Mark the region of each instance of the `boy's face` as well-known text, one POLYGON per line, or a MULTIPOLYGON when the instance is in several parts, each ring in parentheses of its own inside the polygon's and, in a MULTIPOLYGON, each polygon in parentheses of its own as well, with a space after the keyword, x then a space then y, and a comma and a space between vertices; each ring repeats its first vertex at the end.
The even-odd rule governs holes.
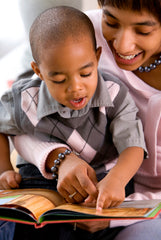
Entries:
POLYGON ((70 109, 77 110, 84 108, 87 104, 94 94, 97 86, 98 77, 97 72, 97 68, 99 57, 101 52, 101 48, 97 48, 97 52, 95 52, 91 41, 89 37, 85 37, 84 39, 80 39, 80 41, 74 41, 71 37, 64 42, 59 43, 55 45, 54 44, 43 50, 41 62, 38 67, 35 61, 31 63, 32 67, 35 72, 46 84, 51 96, 61 104, 70 108, 70 109))

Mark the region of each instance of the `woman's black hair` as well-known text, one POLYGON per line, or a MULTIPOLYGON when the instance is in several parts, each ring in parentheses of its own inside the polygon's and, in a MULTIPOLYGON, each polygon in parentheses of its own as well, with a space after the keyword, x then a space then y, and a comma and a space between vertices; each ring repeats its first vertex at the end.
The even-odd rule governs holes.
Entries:
POLYGON ((100 7, 107 6, 107 5, 119 8, 120 9, 128 9, 133 11, 140 12, 144 10, 150 13, 157 18, 157 19, 161 24, 161 0, 98 0, 98 3, 100 7))

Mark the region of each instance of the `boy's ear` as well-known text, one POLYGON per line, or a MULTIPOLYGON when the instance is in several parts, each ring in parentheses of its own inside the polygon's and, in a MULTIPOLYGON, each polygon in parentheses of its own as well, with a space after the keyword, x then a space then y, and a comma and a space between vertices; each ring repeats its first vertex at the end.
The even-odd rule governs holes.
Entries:
POLYGON ((101 45, 100 48, 99 46, 96 50, 96 53, 97 61, 99 61, 101 55, 102 49, 101 45))
POLYGON ((33 70, 38 76, 42 81, 43 79, 43 77, 37 64, 35 63, 37 62, 32 61, 31 64, 31 66, 33 70))

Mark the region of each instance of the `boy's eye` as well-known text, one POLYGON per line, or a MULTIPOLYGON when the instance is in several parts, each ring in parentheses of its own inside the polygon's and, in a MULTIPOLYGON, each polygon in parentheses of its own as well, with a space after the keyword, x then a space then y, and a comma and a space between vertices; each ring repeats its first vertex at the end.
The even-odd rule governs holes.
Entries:
POLYGON ((58 80, 60 81, 54 80, 51 81, 56 84, 60 84, 65 82, 65 79, 61 80, 58 80))

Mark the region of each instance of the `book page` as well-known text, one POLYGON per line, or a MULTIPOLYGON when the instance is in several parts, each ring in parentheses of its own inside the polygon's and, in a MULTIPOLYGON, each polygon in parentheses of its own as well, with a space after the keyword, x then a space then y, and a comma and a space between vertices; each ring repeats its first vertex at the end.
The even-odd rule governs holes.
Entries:
POLYGON ((51 190, 41 189, 19 189, 17 190, 4 190, 0 191, 0 204, 2 207, 7 205, 13 208, 18 209, 26 208, 33 215, 35 219, 37 219, 45 212, 53 209, 64 201, 60 196, 59 194, 51 190))
POLYGON ((126 201, 122 203, 122 204, 115 208, 112 208, 102 209, 102 211, 96 211, 96 208, 89 207, 83 206, 85 205, 73 204, 66 204, 56 207, 56 209, 61 209, 78 212, 81 213, 89 214, 103 217, 120 218, 133 218, 137 217, 139 218, 143 217, 148 217, 148 213, 150 214, 153 209, 154 211, 156 207, 160 205, 159 204, 161 201, 161 199, 156 199, 152 200, 144 200, 126 201))
POLYGON ((5 205, 10 205, 14 208, 23 210, 23 208, 25 208, 33 215, 36 220, 45 212, 49 210, 51 210, 55 208, 54 204, 46 198, 42 196, 36 195, 20 195, 18 196, 12 200, 6 203, 5 205))
POLYGON ((150 208, 114 208, 103 209, 101 212, 97 211, 96 212, 96 208, 87 207, 74 204, 64 204, 64 205, 56 207, 56 209, 60 209, 72 211, 88 214, 104 217, 109 217, 113 218, 113 217, 117 218, 122 217, 128 217, 126 218, 133 217, 144 217, 145 214, 148 214, 146 213, 152 209, 150 208))
MULTIPOLYGON (((97 208, 87 207, 82 204, 73 204, 65 203, 65 201, 58 193, 51 190, 45 189, 18 189, 16 190, 0 190, 0 204, 2 207, 7 204, 10 204, 11 207, 18 208, 20 209, 19 206, 27 208, 37 219, 45 212, 49 210, 56 210, 61 211, 61 216, 63 212, 72 211, 76 213, 80 213, 87 214, 84 219, 91 217, 96 219, 100 217, 103 218, 144 218, 149 217, 149 213, 153 213, 154 216, 154 210, 159 212, 161 208, 161 204, 159 204, 161 200, 145 200, 137 201, 139 200, 123 202, 122 204, 115 208, 110 208, 104 209, 100 212, 95 209, 97 208), (8 199, 8 203, 4 202, 4 199, 8 199), (1 204, 1 199, 3 201, 1 204)), ((59 216, 58 212, 56 212, 56 216, 59 216)), ((68 215, 72 216, 72 212, 68 215)))
POLYGON ((13 190, 0 190, 0 198, 6 196, 6 197, 9 196, 22 195, 20 194, 27 195, 25 194, 30 195, 30 194, 33 195, 38 195, 46 197, 48 200, 52 201, 52 203, 56 206, 60 205, 64 203, 65 203, 65 201, 58 193, 58 192, 52 190, 46 189, 15 189, 13 190))

